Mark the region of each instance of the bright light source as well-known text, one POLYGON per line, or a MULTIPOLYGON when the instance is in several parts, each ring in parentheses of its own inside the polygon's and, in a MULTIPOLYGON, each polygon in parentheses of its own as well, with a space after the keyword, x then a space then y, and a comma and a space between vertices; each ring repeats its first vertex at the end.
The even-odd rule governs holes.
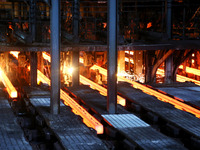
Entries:
POLYGON ((193 65, 195 61, 193 60, 195 59, 192 59, 192 63, 193 65))
POLYGON ((10 51, 10 55, 11 53, 14 57, 18 58, 18 56, 20 52, 18 51, 10 51))
MULTIPOLYGON (((83 121, 87 126, 92 128, 96 130, 97 132, 97 134, 103 134, 104 128, 102 124, 95 118, 91 115, 82 107, 75 101, 66 93, 61 89, 60 90, 61 99, 63 99, 65 105, 69 106, 71 107, 73 112, 77 112, 75 113, 79 115, 83 118, 83 121)), ((44 83, 47 83, 50 87, 51 83, 50 79, 43 74, 43 73, 38 70, 37 69, 37 74, 38 82, 37 80, 38 84, 40 81, 44 83)), ((49 61, 50 56, 46 55, 45 55, 48 60, 49 61)))
POLYGON ((51 62, 51 60, 50 55, 46 52, 42 52, 42 55, 44 59, 50 62, 51 62))
POLYGON ((71 76, 72 74, 74 69, 72 67, 68 69, 68 72, 71 76))

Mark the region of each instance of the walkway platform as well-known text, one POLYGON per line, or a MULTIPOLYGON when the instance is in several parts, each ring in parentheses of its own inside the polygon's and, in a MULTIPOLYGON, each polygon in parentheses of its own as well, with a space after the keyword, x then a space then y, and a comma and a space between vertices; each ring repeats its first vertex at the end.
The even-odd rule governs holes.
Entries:
POLYGON ((2 89, 0 89, 0 150, 32 150, 32 148, 30 144, 25 140, 24 133, 20 126, 17 123, 17 119, 13 112, 7 99, 3 96, 4 94, 2 91, 2 89))
POLYGON ((83 101, 87 106, 101 115, 108 124, 110 124, 124 136, 125 136, 127 140, 134 144, 138 148, 148 150, 156 149, 158 150, 163 149, 167 150, 177 149, 175 150, 181 149, 179 150, 185 149, 181 144, 174 140, 162 134, 154 129, 149 125, 133 114, 130 114, 130 112, 126 111, 123 107, 119 105, 117 106, 118 112, 117 114, 109 114, 106 110, 106 106, 107 102, 106 97, 100 95, 98 91, 92 89, 87 86, 83 85, 75 88, 71 87, 67 89, 75 96, 79 99, 83 101))
POLYGON ((50 95, 49 91, 46 91, 39 88, 31 88, 27 89, 26 88, 26 92, 31 104, 45 121, 48 126, 54 133, 63 147, 65 148, 63 149, 78 150, 106 150, 107 148, 105 144, 95 135, 93 131, 92 131, 81 121, 80 117, 79 117, 73 113, 72 114, 71 108, 61 103, 60 108, 60 114, 58 115, 51 115, 50 112, 50 95))
POLYGON ((176 134, 182 138, 184 138, 188 140, 192 143, 198 146, 200 146, 200 141, 199 143, 200 137, 200 128, 199 123, 200 125, 200 119, 195 117, 195 116, 187 112, 177 109, 172 105, 159 100, 155 97, 142 92, 141 90, 133 88, 130 84, 126 83, 119 83, 118 86, 118 91, 122 96, 126 97, 126 99, 135 103, 142 107, 142 108, 148 112, 151 112, 151 116, 152 116, 158 119, 155 120, 162 120, 162 125, 165 121, 165 126, 166 126, 176 134))

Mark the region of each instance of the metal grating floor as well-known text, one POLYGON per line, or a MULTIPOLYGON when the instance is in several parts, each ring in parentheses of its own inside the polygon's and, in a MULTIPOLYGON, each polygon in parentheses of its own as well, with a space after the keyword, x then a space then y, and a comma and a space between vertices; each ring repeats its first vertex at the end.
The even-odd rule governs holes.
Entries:
POLYGON ((173 105, 157 100, 157 98, 155 97, 142 92, 141 90, 136 89, 126 84, 122 83, 118 85, 118 91, 122 94, 128 98, 133 100, 135 102, 140 105, 147 110, 155 114, 164 119, 168 122, 185 131, 193 136, 198 137, 200 140, 200 128, 199 123, 200 125, 200 119, 197 118, 191 114, 184 111, 178 110, 180 109, 175 109, 173 105))
POLYGON ((105 97, 101 95, 95 90, 93 90, 86 86, 79 86, 79 88, 68 88, 70 91, 78 97, 82 99, 85 103, 93 109, 94 109, 104 117, 105 121, 106 121, 114 127, 130 141, 135 144, 139 145, 140 148, 148 150, 157 149, 168 150, 177 149, 181 150, 185 149, 183 146, 174 140, 160 133, 154 129, 148 124, 141 120, 141 119, 125 110, 122 106, 117 106, 120 107, 120 110, 119 114, 108 114, 106 110, 106 97, 105 97), (120 111, 123 112, 121 115, 120 111))
POLYGON ((107 148, 103 142, 99 139, 96 136, 86 125, 84 125, 78 116, 71 112, 71 108, 61 103, 60 111, 60 115, 52 115, 48 112, 50 112, 50 98, 40 96, 42 97, 38 98, 38 93, 42 93, 42 91, 36 92, 38 91, 33 91, 35 92, 31 92, 30 98, 29 98, 31 103, 36 109, 39 114, 44 118, 47 124, 53 131, 54 132, 61 143, 66 149, 77 150, 103 150, 107 149, 107 148), (37 96, 35 98, 33 93, 36 93, 37 96))
POLYGON ((113 115, 108 114, 106 115, 102 115, 104 118, 116 128, 120 129, 121 128, 129 128, 144 127, 149 127, 150 125, 146 123, 136 116, 132 114, 111 114, 113 115))
POLYGON ((0 94, 0 150, 32 150, 32 148, 26 140, 25 140, 23 131, 19 125, 17 124, 15 115, 13 113, 7 99, 6 99, 1 96, 3 94, 0 94))

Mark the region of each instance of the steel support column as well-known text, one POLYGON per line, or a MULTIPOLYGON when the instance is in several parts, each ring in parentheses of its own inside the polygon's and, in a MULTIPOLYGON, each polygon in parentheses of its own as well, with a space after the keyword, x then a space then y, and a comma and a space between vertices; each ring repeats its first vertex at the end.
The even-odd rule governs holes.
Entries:
POLYGON ((30 61, 31 76, 31 86, 36 86, 37 84, 37 52, 30 52, 30 58, 31 56, 30 61))
POLYGON ((73 69, 72 78, 72 86, 78 86, 79 84, 79 49, 77 48, 76 47, 74 51, 73 49, 72 56, 72 65, 73 69))
POLYGON ((145 82, 148 83, 152 82, 152 75, 151 77, 152 71, 152 60, 151 51, 146 51, 145 54, 145 82))
POLYGON ((108 83, 107 104, 107 111, 111 114, 113 114, 117 112, 117 0, 108 0, 108 39, 108 72, 107 79, 108 83))
POLYGON ((173 81, 173 55, 171 55, 166 59, 165 64, 165 83, 172 83, 173 81))
POLYGON ((30 30, 32 37, 32 41, 35 41, 36 33, 36 0, 30 0, 30 7, 29 14, 30 18, 29 20, 31 27, 30 25, 30 30))
POLYGON ((51 27, 51 104, 50 102, 51 112, 53 114, 59 114, 60 110, 60 0, 51 0, 51 19, 50 21, 51 25, 50 29, 51 27))
POLYGON ((172 37, 172 0, 167 0, 167 23, 166 27, 168 38, 169 39, 173 38, 172 37))
POLYGON ((73 11, 73 30, 74 38, 74 42, 77 43, 79 42, 79 13, 80 15, 79 8, 80 10, 79 5, 79 0, 74 0, 74 1, 73 5, 74 3, 73 11))

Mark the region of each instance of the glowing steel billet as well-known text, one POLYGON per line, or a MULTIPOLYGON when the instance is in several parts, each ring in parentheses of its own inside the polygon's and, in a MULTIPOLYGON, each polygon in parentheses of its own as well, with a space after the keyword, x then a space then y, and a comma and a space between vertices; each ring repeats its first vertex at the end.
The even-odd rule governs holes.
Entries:
MULTIPOLYGON (((87 126, 92 128, 96 130, 97 132, 97 134, 103 134, 103 125, 99 122, 92 116, 82 107, 75 101, 66 93, 61 89, 60 90, 61 99, 63 99, 64 103, 64 104, 69 105, 72 109, 73 112, 79 115, 83 118, 83 121, 87 126)), ((38 77, 38 78, 41 82, 46 83, 49 85, 50 85, 50 79, 49 79, 42 73, 38 70, 37 69, 38 77)))
MULTIPOLYGON (((87 126, 92 128, 96 130, 97 132, 97 134, 103 134, 103 131, 104 129, 102 124, 92 116, 82 107, 75 101, 66 93, 61 89, 60 90, 61 99, 63 99, 65 105, 67 105, 71 107, 73 112, 78 115, 80 115, 83 119, 83 121, 87 126)), ((38 81, 37 80, 38 84, 40 81, 44 83, 47 83, 49 85, 51 84, 50 79, 43 74, 43 73, 38 70, 37 71, 37 75, 38 81)), ((44 55, 47 56, 46 58, 50 57, 48 55, 44 55)), ((16 58, 18 58, 18 54, 17 53, 16 58)), ((49 61, 51 59, 48 59, 48 60, 49 61)))
POLYGON ((17 91, 8 78, 1 68, 0 69, 0 76, 1 80, 6 88, 8 93, 11 98, 17 98, 17 91))
MULTIPOLYGON (((198 85, 200 86, 200 81, 193 79, 183 76, 177 74, 177 79, 175 79, 179 82, 183 82, 188 81, 193 82, 198 85)), ((162 69, 158 69, 157 72, 157 74, 163 75, 164 77, 164 70, 162 69)))
MULTIPOLYGON (((188 105, 174 99, 166 95, 154 90, 147 87, 137 82, 131 81, 130 80, 123 77, 119 77, 118 75, 118 79, 122 81, 125 81, 131 84, 132 84, 132 86, 139 89, 148 94, 154 95, 156 97, 160 100, 166 102, 173 104, 175 107, 179 109, 184 110, 193 114, 197 117, 200 118, 200 110, 198 110, 188 105)), ((107 70, 103 68, 96 65, 94 65, 90 68, 94 69, 98 69, 100 71, 98 72, 104 75, 107 76, 107 70)))
POLYGON ((17 51, 10 51, 10 54, 14 55, 17 59, 18 58, 18 54, 21 52, 17 51))
MULTIPOLYGON (((107 96, 107 89, 90 80, 81 75, 80 76, 80 81, 81 83, 86 85, 90 85, 90 87, 99 91, 100 91, 100 93, 106 96, 107 96)), ((126 104, 126 100, 120 96, 117 96, 117 103, 123 106, 127 105, 126 104)))
POLYGON ((50 62, 51 62, 51 59, 48 53, 44 52, 42 52, 42 55, 44 59, 50 62))
MULTIPOLYGON (((186 67, 186 72, 188 73, 192 73, 192 74, 200 76, 200 70, 198 69, 193 68, 189 67, 186 67)), ((180 65, 179 68, 182 69, 183 69, 183 65, 180 65)))
MULTIPOLYGON (((90 80, 86 78, 81 75, 80 76, 80 81, 81 83, 86 85, 90 85, 90 87, 99 91, 102 95, 107 96, 107 89, 101 86, 90 80)), ((117 96, 117 103, 123 106, 127 105, 126 104, 126 100, 123 98, 119 96, 117 96)), ((50 62, 50 57, 48 53, 47 54, 43 52, 42 54, 45 54, 45 55, 43 55, 43 58, 47 60, 50 62), (44 57, 44 56, 47 57, 45 58, 44 57)), ((83 58, 80 58, 79 60, 82 64, 83 62, 83 58)))

